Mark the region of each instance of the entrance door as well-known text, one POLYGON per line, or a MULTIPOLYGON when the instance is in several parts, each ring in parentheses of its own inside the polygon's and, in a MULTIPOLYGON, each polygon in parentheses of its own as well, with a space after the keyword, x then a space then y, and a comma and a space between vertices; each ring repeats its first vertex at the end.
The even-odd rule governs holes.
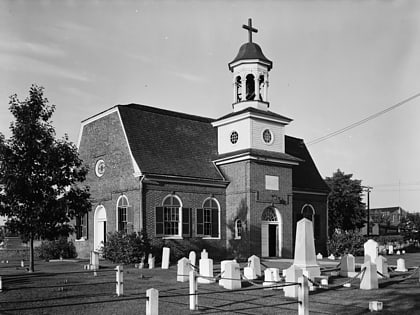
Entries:
POLYGON ((104 207, 103 206, 99 206, 95 211, 94 218, 94 248, 92 249, 96 250, 101 249, 105 243, 106 239, 106 211, 104 207))
POLYGON ((278 224, 269 224, 268 237, 269 256, 272 257, 277 256, 277 251, 278 245, 277 247, 278 241, 278 224))

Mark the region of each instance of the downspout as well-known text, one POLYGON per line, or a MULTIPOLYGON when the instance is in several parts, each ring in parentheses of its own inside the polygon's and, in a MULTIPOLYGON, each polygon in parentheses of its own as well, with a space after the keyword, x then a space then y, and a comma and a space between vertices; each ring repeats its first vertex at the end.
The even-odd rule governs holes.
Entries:
POLYGON ((139 234, 143 229, 144 228, 143 221, 143 182, 145 178, 144 174, 143 176, 142 174, 139 179, 139 184, 140 198, 139 215, 139 234))

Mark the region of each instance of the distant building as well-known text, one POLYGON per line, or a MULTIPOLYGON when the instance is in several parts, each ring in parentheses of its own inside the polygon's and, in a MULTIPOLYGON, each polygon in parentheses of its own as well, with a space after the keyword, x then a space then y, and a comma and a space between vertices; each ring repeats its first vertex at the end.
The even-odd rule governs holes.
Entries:
POLYGON ((253 254, 265 257, 294 257, 296 222, 305 216, 314 222, 316 252, 326 253, 327 229, 327 197, 330 190, 319 173, 303 140, 285 135, 286 126, 293 120, 269 110, 268 93, 269 73, 273 63, 264 56, 260 46, 252 42, 251 35, 249 41, 241 46, 235 59, 228 65, 232 76, 233 102, 226 107, 234 110, 218 119, 213 119, 136 104, 118 105, 82 121, 79 145, 80 156, 91 170, 85 183, 90 186, 93 200, 93 209, 88 215, 77 220, 76 246, 80 256, 84 256, 90 250, 98 249, 107 240, 107 232, 122 231, 128 233, 142 230, 146 231, 149 237, 174 240, 188 246, 189 242, 200 240, 207 250, 224 250, 236 256, 248 257, 253 254))
MULTIPOLYGON (((373 208, 369 210, 370 216, 370 222, 369 226, 370 230, 369 234, 373 236, 376 235, 396 235, 400 233, 400 225, 402 218, 406 216, 408 212, 399 206, 393 207, 373 208)), ((366 235, 367 233, 367 225, 361 229, 361 234, 366 235)))

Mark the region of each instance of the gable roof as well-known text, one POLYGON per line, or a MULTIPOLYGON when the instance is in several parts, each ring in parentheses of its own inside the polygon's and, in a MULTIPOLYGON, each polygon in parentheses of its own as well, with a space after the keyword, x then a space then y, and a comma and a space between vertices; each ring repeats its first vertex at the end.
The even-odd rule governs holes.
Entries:
POLYGON ((221 181, 224 179, 212 162, 217 155, 217 130, 211 126, 212 119, 165 110, 143 105, 133 104, 117 105, 133 156, 143 174, 149 174, 188 177, 221 181))
POLYGON ((293 167, 293 190, 299 190, 304 191, 313 190, 326 193, 330 191, 330 189, 323 179, 318 170, 303 140, 289 136, 285 136, 285 152, 288 154, 303 160, 298 166, 293 167))

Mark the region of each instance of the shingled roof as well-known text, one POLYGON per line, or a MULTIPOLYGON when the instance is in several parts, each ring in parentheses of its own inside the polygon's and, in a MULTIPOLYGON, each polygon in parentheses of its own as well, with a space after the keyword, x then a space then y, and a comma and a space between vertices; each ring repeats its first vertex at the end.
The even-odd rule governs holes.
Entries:
POLYGON ((295 190, 306 191, 329 192, 330 190, 328 186, 322 178, 308 150, 303 140, 289 136, 285 136, 285 152, 304 161, 298 164, 299 166, 293 166, 293 189, 295 190))
MULTIPOLYGON (((117 105, 133 156, 143 174, 149 174, 184 177, 220 181, 225 180, 212 162, 219 158, 217 150, 217 129, 210 124, 216 120, 208 118, 170 111, 138 104, 129 104, 127 105, 117 105)), ((274 157, 280 157, 293 161, 299 161, 299 165, 293 167, 293 188, 297 190, 326 192, 330 190, 320 175, 302 139, 286 136, 285 141, 286 154, 274 153, 274 157)))
POLYGON ((132 153, 143 174, 149 174, 177 176, 215 180, 224 180, 212 162, 217 155, 217 130, 211 126, 212 119, 169 111, 137 104, 118 105, 118 107, 132 153))

